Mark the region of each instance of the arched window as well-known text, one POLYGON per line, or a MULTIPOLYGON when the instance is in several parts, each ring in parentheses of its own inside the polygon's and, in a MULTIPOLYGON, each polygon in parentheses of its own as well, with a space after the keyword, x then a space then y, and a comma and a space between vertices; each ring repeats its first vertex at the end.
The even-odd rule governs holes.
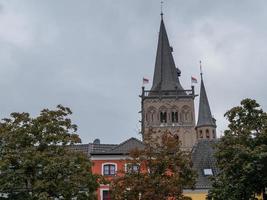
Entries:
POLYGON ((160 112, 160 122, 162 123, 166 123, 167 121, 167 113, 165 112, 160 112))
POLYGON ((159 108, 159 115, 160 123, 167 123, 167 109, 163 106, 159 108))
POLYGON ((177 123, 178 121, 178 112, 177 111, 173 111, 171 114, 171 118, 173 123, 177 123))
POLYGON ((192 122, 192 114, 190 108, 188 106, 184 106, 182 109, 181 114, 181 121, 184 123, 188 123, 192 122))
POLYGON ((154 123, 155 121, 155 117, 156 109, 153 107, 149 107, 148 110, 146 118, 146 121, 149 123, 154 123))
POLYGON ((103 163, 102 166, 102 174, 105 176, 115 176, 117 169, 117 165, 114 163, 103 163))
POLYGON ((199 138, 203 138, 203 131, 201 129, 199 132, 199 138))
POLYGON ((210 139, 208 138, 210 138, 210 134, 208 129, 206 129, 206 138, 210 139))

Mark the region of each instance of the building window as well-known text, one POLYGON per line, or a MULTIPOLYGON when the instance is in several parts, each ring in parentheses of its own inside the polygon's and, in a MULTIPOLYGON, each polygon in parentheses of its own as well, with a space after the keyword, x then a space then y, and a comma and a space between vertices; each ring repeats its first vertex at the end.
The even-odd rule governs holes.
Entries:
POLYGON ((104 164, 103 167, 103 175, 108 176, 114 176, 116 172, 116 166, 117 165, 113 164, 107 163, 109 164, 104 164))
POLYGON ((171 117, 173 123, 177 123, 178 121, 178 112, 172 112, 171 117))
POLYGON ((208 138, 209 140, 210 136, 209 131, 210 130, 206 129, 206 138, 208 138))
POLYGON ((128 163, 127 165, 126 163, 125 171, 128 173, 138 173, 139 172, 139 168, 140 168, 139 164, 132 163, 128 163))
POLYGON ((207 169, 203 169, 203 172, 205 176, 209 176, 213 175, 213 173, 212 169, 208 168, 207 169))
POLYGON ((181 113, 180 114, 181 118, 180 116, 182 122, 185 123, 191 123, 192 121, 192 113, 189 107, 188 106, 184 106, 182 109, 181 113))
POLYGON ((199 137, 202 138, 203 138, 203 133, 201 129, 199 132, 199 137))
POLYGON ((212 132, 213 134, 213 138, 216 138, 216 134, 214 129, 212 132))
POLYGON ((166 123, 167 121, 167 113, 165 112, 160 112, 160 122, 162 123, 166 123))
POLYGON ((102 193, 102 200, 111 200, 110 194, 109 190, 103 190, 102 193))

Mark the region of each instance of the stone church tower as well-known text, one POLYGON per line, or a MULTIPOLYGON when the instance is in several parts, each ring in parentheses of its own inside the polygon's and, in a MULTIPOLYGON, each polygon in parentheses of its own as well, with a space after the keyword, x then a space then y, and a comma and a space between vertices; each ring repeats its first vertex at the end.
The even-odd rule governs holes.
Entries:
POLYGON ((161 14, 161 21, 159 34, 154 73, 153 82, 151 90, 146 90, 142 88, 141 102, 142 110, 142 129, 143 139, 151 131, 155 134, 161 134, 167 130, 174 134, 178 135, 183 147, 181 148, 190 150, 197 140, 197 136, 195 126, 195 117, 194 100, 196 96, 194 92, 194 87, 188 90, 185 90, 180 83, 179 78, 181 71, 177 68, 176 68, 172 53, 173 49, 170 46, 162 15, 161 14))

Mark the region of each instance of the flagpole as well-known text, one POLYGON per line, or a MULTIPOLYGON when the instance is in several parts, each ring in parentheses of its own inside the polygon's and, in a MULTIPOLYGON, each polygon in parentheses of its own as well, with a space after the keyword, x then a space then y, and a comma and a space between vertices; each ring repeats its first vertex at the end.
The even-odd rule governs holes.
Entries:
POLYGON ((202 80, 203 73, 202 68, 202 64, 200 59, 199 63, 200 61, 200 72, 201 78, 202 80))

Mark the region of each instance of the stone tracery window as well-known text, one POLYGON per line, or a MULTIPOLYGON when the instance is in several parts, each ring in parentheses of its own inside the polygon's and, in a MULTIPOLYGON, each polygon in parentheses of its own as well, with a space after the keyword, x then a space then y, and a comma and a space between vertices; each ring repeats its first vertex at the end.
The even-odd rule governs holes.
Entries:
POLYGON ((154 107, 149 107, 147 112, 146 115, 146 121, 149 123, 154 123, 156 119, 155 120, 156 110, 154 107))
POLYGON ((160 109, 159 107, 159 113, 160 123, 167 123, 167 110, 163 105, 160 109))
POLYGON ((173 109, 172 107, 171 118, 171 122, 174 123, 178 123, 178 110, 175 106, 173 109))
POLYGON ((183 106, 182 110, 180 116, 181 114, 181 121, 184 123, 191 123, 192 121, 192 113, 189 107, 190 106, 183 106))
POLYGON ((165 112, 160 112, 160 122, 162 123, 166 123, 167 121, 167 113, 165 112))

